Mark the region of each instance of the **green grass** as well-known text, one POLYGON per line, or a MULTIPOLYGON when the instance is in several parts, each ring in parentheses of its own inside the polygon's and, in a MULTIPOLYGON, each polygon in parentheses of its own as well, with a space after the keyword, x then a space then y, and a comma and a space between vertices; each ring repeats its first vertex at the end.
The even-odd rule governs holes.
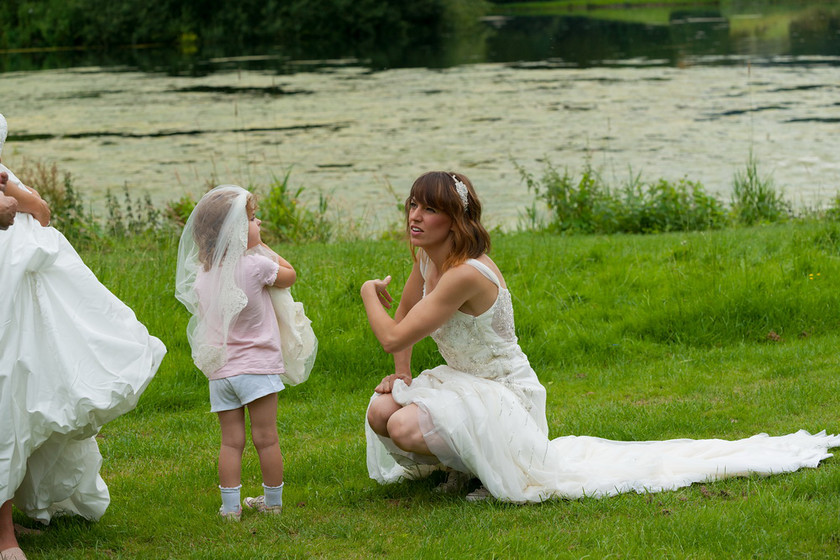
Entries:
MULTIPOLYGON (((57 518, 42 535, 20 537, 29 559, 230 558, 758 558, 833 558, 840 552, 840 466, 830 458, 817 469, 766 478, 735 479, 653 495, 632 495, 521 506, 497 503, 467 504, 462 498, 433 494, 436 479, 381 486, 367 478, 362 420, 368 397, 391 363, 369 332, 357 291, 365 279, 392 274, 400 287, 408 271, 408 250, 401 242, 377 241, 277 246, 300 273, 293 294, 304 303, 321 341, 319 358, 309 382, 281 393, 278 423, 286 464, 285 510, 280 518, 245 516, 241 524, 223 524, 216 514, 219 504, 215 465, 219 437, 216 417, 208 412, 206 380, 192 366, 184 333, 187 312, 172 297, 177 238, 164 236, 115 240, 80 252, 106 286, 134 308, 138 316, 170 351, 136 410, 103 427, 99 440, 113 503, 98 524, 74 518, 57 518)), ((746 437, 762 431, 777 435, 801 429, 839 431, 840 399, 837 350, 840 345, 840 224, 797 221, 763 227, 661 235, 568 236, 522 233, 495 236, 493 253, 513 293, 520 342, 547 389, 550 435, 583 434, 619 439, 746 437)), ((245 450, 243 496, 259 493, 259 470, 253 449, 245 450)), ((440 362, 433 345, 425 340, 415 351, 415 372, 440 362)), ((16 521, 31 525, 17 512, 16 521)))

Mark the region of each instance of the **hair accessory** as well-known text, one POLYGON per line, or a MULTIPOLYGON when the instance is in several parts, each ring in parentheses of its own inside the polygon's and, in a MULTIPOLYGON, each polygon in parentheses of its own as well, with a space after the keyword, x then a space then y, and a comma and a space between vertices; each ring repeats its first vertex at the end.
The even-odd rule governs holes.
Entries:
POLYGON ((453 181, 454 179, 455 189, 463 205, 464 211, 466 212, 469 206, 468 201, 468 190, 465 184, 454 175, 452 175, 453 181))
POLYGON ((7 137, 8 131, 8 125, 6 120, 4 116, 0 113, 0 152, 2 152, 3 145, 7 137))

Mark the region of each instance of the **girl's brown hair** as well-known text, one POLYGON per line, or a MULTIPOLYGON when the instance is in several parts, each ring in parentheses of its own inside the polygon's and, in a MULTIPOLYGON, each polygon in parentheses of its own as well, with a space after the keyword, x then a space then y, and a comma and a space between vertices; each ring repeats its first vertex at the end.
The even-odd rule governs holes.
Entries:
POLYGON ((410 205, 412 201, 422 204, 445 214, 453 220, 452 228, 453 248, 443 265, 443 271, 464 262, 470 258, 477 258, 489 251, 491 246, 489 234, 481 223, 481 204, 470 181, 465 175, 452 172, 432 171, 424 174, 415 180, 405 204, 406 220, 406 232, 409 233, 409 217, 410 205), (456 189, 456 179, 467 187, 467 205, 466 209, 456 189))
MULTIPOLYGON (((204 266, 205 271, 209 270, 213 263, 219 232, 229 213, 231 205, 239 193, 232 190, 221 190, 217 192, 208 194, 199 201, 194 210, 194 227, 193 234, 198 250, 198 259, 204 266)), ((250 219, 256 209, 256 199, 252 193, 248 193, 246 205, 246 218, 250 219)))

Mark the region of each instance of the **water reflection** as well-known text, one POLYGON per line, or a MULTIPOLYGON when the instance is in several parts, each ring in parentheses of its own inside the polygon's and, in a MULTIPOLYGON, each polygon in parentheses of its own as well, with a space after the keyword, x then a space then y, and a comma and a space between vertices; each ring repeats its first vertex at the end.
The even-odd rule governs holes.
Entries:
MULTIPOLYGON (((589 67, 633 64, 679 66, 690 64, 714 65, 740 63, 745 55, 771 60, 780 56, 821 56, 836 57, 840 52, 840 7, 801 8, 763 13, 727 13, 720 10, 707 8, 667 10, 629 10, 581 15, 512 17, 491 20, 497 30, 488 40, 488 60, 498 62, 554 60, 576 67, 589 67)), ((836 64, 835 59, 826 62, 836 64)))
MULTIPOLYGON (((105 50, 59 50, 47 52, 0 52, 0 72, 21 71, 87 66, 159 72, 175 75, 200 76, 233 68, 245 70, 270 70, 282 75, 302 70, 300 60, 313 60, 329 69, 331 60, 355 63, 375 70, 412 67, 445 68, 464 64, 550 61, 579 68, 633 64, 677 66, 739 63, 745 55, 759 58, 828 56, 832 65, 840 54, 840 7, 835 3, 791 6, 750 2, 686 8, 643 8, 583 11, 562 14, 488 15, 479 21, 453 22, 446 31, 418 29, 400 40, 390 40, 382 44, 300 45, 293 47, 270 45, 233 46, 219 45, 191 45, 187 50, 161 46, 105 50)), ((305 65, 307 72, 319 65, 305 65)))

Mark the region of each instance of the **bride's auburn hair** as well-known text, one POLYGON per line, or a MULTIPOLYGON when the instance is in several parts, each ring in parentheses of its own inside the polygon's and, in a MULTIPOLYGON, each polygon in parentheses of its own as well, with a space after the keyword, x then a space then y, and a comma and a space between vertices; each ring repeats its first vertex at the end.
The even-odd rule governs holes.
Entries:
POLYGON ((410 236, 409 214, 411 201, 414 201, 443 213, 452 218, 452 251, 443 264, 444 271, 465 261, 470 258, 477 258, 488 252, 491 246, 490 235, 481 223, 481 204, 470 181, 465 175, 452 172, 430 171, 416 179, 405 202, 406 232, 410 236), (456 180, 461 182, 466 188, 466 207, 457 189, 456 180))

